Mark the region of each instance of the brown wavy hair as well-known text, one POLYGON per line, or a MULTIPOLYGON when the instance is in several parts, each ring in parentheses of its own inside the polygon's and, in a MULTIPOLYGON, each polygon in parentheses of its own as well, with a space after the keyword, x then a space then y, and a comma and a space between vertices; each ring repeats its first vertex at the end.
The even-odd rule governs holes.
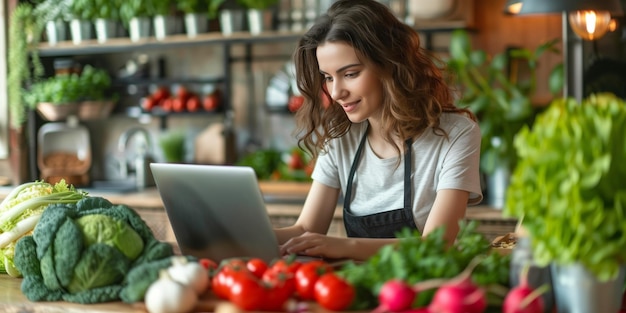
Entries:
POLYGON ((459 108, 454 105, 453 94, 444 77, 442 63, 420 45, 420 38, 416 30, 400 21, 385 5, 373 0, 337 0, 301 38, 293 55, 296 71, 297 87, 306 100, 296 114, 298 145, 316 157, 320 151, 324 151, 326 143, 330 140, 344 135, 352 124, 341 107, 333 102, 325 109, 322 97, 331 97, 323 87, 324 81, 319 69, 316 53, 317 47, 327 42, 345 42, 354 48, 359 58, 374 66, 383 86, 382 126, 388 142, 393 142, 394 135, 404 139, 415 138, 430 127, 439 135, 448 136, 439 125, 442 112, 454 112, 463 113, 475 120, 474 115, 467 109, 459 108))

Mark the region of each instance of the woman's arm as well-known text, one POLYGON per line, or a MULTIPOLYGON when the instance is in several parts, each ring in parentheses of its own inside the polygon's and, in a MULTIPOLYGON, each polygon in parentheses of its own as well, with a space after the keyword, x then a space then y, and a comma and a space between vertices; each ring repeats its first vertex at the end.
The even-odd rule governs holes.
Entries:
POLYGON ((340 191, 339 189, 332 188, 318 182, 313 181, 301 212, 295 224, 288 227, 274 229, 277 237, 279 244, 283 244, 292 237, 296 237, 308 232, 326 234, 330 226, 336 209, 340 191))
POLYGON ((469 197, 469 192, 461 190, 449 189, 445 189, 437 192, 437 195, 426 222, 422 236, 426 236, 436 228, 445 225, 445 233, 444 238, 449 244, 453 244, 459 231, 459 222, 465 217, 468 199, 469 197))

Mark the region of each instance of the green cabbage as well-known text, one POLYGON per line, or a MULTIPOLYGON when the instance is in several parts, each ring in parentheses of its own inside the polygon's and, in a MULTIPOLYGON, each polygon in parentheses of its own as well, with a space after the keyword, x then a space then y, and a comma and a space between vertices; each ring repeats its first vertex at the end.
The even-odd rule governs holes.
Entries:
POLYGON ((171 245, 157 240, 148 226, 135 211, 124 205, 114 205, 107 200, 99 197, 87 197, 74 204, 51 204, 43 213, 32 235, 23 237, 16 243, 14 264, 24 277, 21 287, 22 292, 30 301, 64 301, 80 303, 96 303, 120 300, 120 295, 127 286, 126 274, 134 268, 150 262, 172 256, 174 251, 171 245))

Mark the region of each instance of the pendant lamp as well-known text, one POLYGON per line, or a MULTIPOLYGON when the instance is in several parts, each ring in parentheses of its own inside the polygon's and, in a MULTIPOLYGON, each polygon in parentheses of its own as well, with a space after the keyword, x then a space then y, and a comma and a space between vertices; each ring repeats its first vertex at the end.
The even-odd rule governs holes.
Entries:
POLYGON ((522 6, 522 0, 507 0, 505 5, 504 12, 506 14, 508 14, 515 15, 520 13, 522 6))
MULTIPOLYGON (((560 13, 566 12, 570 26, 575 33, 582 38, 588 40, 594 40, 600 38, 609 30, 611 23, 611 16, 623 14, 622 7, 619 0, 552 0, 548 1, 544 0, 516 0, 521 3, 519 14, 560 13)), ((507 7, 510 7, 509 2, 517 2, 512 0, 507 1, 507 7)))

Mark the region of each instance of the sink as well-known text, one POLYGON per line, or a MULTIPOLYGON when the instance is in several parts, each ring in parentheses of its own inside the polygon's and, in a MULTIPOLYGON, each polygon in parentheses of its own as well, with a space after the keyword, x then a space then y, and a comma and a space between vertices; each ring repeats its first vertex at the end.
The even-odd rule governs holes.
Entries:
POLYGON ((126 180, 113 180, 93 181, 90 187, 84 188, 80 188, 88 192, 118 193, 125 193, 134 192, 138 190, 136 183, 134 179, 130 179, 126 180))

